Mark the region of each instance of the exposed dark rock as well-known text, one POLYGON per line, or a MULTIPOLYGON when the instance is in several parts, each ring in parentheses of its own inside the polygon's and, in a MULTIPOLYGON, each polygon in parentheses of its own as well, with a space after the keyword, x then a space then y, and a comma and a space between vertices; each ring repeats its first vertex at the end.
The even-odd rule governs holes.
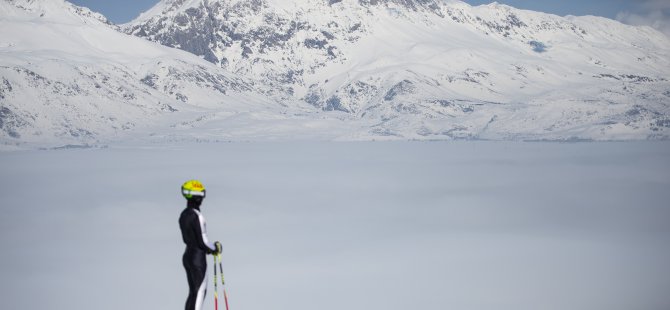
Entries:
POLYGON ((547 47, 544 43, 537 41, 533 41, 535 40, 531 41, 530 40, 529 44, 535 52, 540 53, 546 52, 547 47))
POLYGON ((29 124, 28 122, 8 108, 3 106, 0 109, 0 130, 4 131, 7 135, 13 138, 18 139, 22 137, 17 130, 29 124))
POLYGON ((148 75, 139 81, 143 82, 142 83, 155 89, 157 89, 156 82, 158 78, 158 76, 154 74, 149 74, 151 75, 148 75))
POLYGON ((349 112, 349 110, 342 106, 341 99, 337 96, 332 96, 326 101, 326 105, 323 109, 326 111, 338 111, 349 112))
POLYGON ((328 40, 309 39, 305 39, 304 43, 308 48, 317 49, 322 49, 328 44, 328 40))
POLYGON ((13 91, 13 88, 11 84, 7 79, 3 78, 2 84, 1 82, 0 85, 0 99, 4 99, 7 95, 8 94, 13 91))
POLYGON ((414 83, 411 81, 407 80, 403 80, 395 85, 390 89, 388 91, 385 95, 384 98, 385 101, 391 101, 397 96, 402 94, 411 93, 415 90, 414 83))

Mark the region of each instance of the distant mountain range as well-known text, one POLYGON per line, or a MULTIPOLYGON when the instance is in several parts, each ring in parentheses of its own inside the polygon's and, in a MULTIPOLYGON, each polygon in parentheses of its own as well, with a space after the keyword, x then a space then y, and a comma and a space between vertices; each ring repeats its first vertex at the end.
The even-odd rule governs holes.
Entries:
POLYGON ((597 140, 668 139, 670 122, 670 39, 651 28, 629 26, 600 17, 562 17, 495 4, 473 7, 458 1, 410 0, 164 0, 129 24, 114 26, 101 15, 60 0, 11 0, 0 3, 0 141, 8 148, 42 144, 95 143, 133 139, 144 141, 297 139, 352 140, 389 139, 597 140))

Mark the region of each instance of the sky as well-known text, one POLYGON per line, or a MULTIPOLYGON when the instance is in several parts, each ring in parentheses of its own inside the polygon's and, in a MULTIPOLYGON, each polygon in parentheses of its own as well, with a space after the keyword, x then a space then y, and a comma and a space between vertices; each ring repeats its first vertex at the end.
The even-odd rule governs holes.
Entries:
MULTIPOLYGON (((618 20, 631 25, 646 25, 651 26, 665 33, 670 35, 670 1, 666 0, 565 0, 558 1, 551 0, 498 0, 498 2, 522 9, 527 9, 561 15, 596 15, 618 20)), ((118 24, 130 21, 156 4, 159 0, 69 0, 75 4, 86 7, 103 14, 111 21, 118 24)), ((475 5, 488 4, 492 0, 465 0, 468 4, 475 5)))

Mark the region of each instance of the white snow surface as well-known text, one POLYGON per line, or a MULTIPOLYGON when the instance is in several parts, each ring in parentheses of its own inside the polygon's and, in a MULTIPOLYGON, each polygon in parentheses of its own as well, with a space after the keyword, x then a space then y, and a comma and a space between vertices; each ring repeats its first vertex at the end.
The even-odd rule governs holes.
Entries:
POLYGON ((667 139, 670 63, 670 39, 649 27, 634 27, 604 18, 589 16, 559 16, 517 9, 496 3, 473 7, 459 1, 356 1, 292 1, 248 0, 175 1, 165 0, 141 18, 124 26, 127 32, 202 55, 230 70, 326 110, 339 110, 361 119, 371 120, 374 125, 348 139, 394 138, 407 139, 591 139, 596 140, 667 139), (181 38, 205 27, 220 40, 211 40, 204 36, 181 38))
MULTIPOLYGON (((106 23, 103 17, 63 1, 0 1, 0 75, 0 132, 1 150, 58 146, 74 144, 99 144, 111 141, 135 139, 139 136, 152 140, 159 131, 161 137, 181 128, 193 128, 190 124, 209 119, 228 119, 242 131, 254 131, 244 126, 257 119, 280 118, 289 111, 253 89, 243 78, 232 74, 190 53, 170 48, 119 32, 115 26, 106 23)), ((207 128, 198 128, 202 138, 208 138, 207 128)), ((218 134, 216 138, 225 139, 226 134, 218 134)))
MULTIPOLYGON (((4 309, 183 309, 187 289, 177 217, 185 205, 178 188, 186 179, 201 179, 209 192, 202 209, 208 223, 208 237, 224 244, 223 262, 231 309, 359 310, 434 309, 501 310, 593 310, 670 309, 670 180, 669 141, 566 143, 492 141, 356 142, 340 140, 620 140, 667 139, 670 126, 669 93, 670 41, 650 28, 626 26, 601 17, 560 17, 493 4, 473 7, 459 1, 437 1, 440 10, 407 5, 434 1, 386 0, 361 8, 364 1, 164 0, 129 25, 113 26, 102 15, 61 0, 0 0, 0 150, 17 150, 0 153, 0 298, 4 309), (205 4, 237 9, 218 17, 237 27, 227 49, 215 43, 211 52, 228 63, 211 63, 198 56, 122 33, 140 24, 168 34, 175 19, 205 4), (291 33, 286 27, 296 26, 283 49, 262 46, 247 33, 291 33), (281 83, 275 78, 293 70, 293 80, 281 83)), ((213 308, 211 275, 205 309, 213 308)))
POLYGON ((131 23, 121 26, 111 25, 102 15, 61 0, 13 0, 0 2, 0 149, 9 150, 72 145, 107 145, 123 142, 160 144, 184 141, 351 140, 624 140, 667 139, 670 128, 670 40, 649 27, 632 27, 599 17, 561 17, 493 4, 474 7, 458 1, 371 1, 379 4, 361 5, 366 1, 170 0, 163 1, 131 23), (182 50, 189 44, 206 49, 220 61, 212 63, 182 50), (121 30, 156 41, 162 36, 173 43, 171 48, 124 34, 121 30), (207 16, 206 21, 219 23, 212 33, 202 33, 200 16, 207 16), (221 39, 210 42, 199 42, 201 37, 221 39))
MULTIPOLYGON (((223 266, 231 309, 359 310, 442 309, 593 310, 670 309, 670 206, 670 145, 666 142, 588 143, 441 142, 255 142, 146 147, 120 147, 0 153, 0 210, 0 293, 3 309, 100 310, 137 309, 182 309, 188 289, 181 259, 183 248, 177 219, 185 203, 178 188, 187 179, 198 178, 205 184, 208 194, 202 207, 210 239, 223 243, 223 266)), ((212 271, 209 267, 210 280, 205 309, 213 309, 212 271)))

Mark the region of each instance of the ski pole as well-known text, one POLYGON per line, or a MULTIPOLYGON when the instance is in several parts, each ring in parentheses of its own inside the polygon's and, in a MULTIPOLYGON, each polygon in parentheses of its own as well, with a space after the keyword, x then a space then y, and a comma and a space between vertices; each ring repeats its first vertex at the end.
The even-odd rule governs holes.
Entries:
MULTIPOLYGON (((213 259, 214 279, 214 292, 215 306, 215 310, 218 310, 218 290, 217 283, 218 281, 217 276, 216 261, 216 257, 218 256, 214 256, 213 259)), ((222 278, 223 280, 223 276, 222 274, 222 278)))
POLYGON ((226 310, 229 310, 228 299, 225 286, 225 279, 223 274, 221 258, 221 253, 217 254, 217 258, 219 266, 219 270, 221 275, 221 279, 224 297, 224 301, 226 306, 226 310))

